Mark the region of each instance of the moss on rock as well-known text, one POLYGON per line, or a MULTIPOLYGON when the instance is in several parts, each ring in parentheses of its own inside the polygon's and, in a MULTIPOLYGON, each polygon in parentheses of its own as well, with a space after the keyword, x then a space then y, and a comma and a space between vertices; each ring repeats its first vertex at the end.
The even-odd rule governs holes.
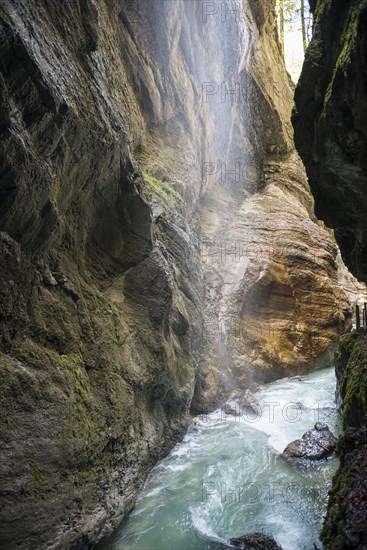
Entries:
POLYGON ((359 0, 356 0, 348 13, 348 15, 342 35, 341 44, 341 50, 337 59, 331 80, 326 91, 324 103, 328 102, 332 96, 333 87, 338 71, 346 71, 351 61, 351 55, 357 39, 357 34, 359 22, 360 14, 362 10, 362 5, 359 0))
POLYGON ((345 362, 344 374, 340 384, 340 391, 343 402, 342 409, 342 418, 344 430, 350 427, 362 427, 365 422, 365 417, 367 409, 367 349, 366 338, 363 333, 356 332, 345 335, 340 338, 340 361, 345 362))
POLYGON ((143 177, 145 182, 149 187, 148 198, 158 197, 166 206, 171 207, 175 206, 178 202, 182 201, 181 195, 175 190, 172 183, 158 179, 145 173, 144 172, 143 177))
POLYGON ((366 213, 367 203, 363 199, 365 194, 367 173, 366 165, 367 121, 365 84, 367 75, 365 30, 367 21, 367 0, 318 0, 314 14, 313 35, 307 50, 301 75, 295 93, 295 107, 292 118, 295 132, 295 143, 304 163, 315 200, 316 215, 324 220, 328 226, 335 229, 335 235, 344 261, 352 273, 363 281, 367 281, 367 248, 366 213))
POLYGON ((325 550, 340 550, 351 547, 356 548, 362 548, 367 536, 367 429, 366 424, 367 402, 367 335, 361 331, 343 335, 339 341, 339 349, 336 355, 336 369, 341 397, 343 401, 342 408, 342 417, 345 434, 339 438, 337 449, 340 457, 340 465, 333 479, 333 483, 321 537, 325 550))

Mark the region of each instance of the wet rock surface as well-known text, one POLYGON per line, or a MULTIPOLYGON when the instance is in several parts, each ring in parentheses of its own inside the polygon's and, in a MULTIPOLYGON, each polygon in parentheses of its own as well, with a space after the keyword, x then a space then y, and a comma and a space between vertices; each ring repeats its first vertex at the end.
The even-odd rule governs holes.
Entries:
POLYGON ((133 75, 125 49, 134 50, 136 66, 140 66, 139 54, 120 18, 122 2, 3 1, 0 8, 0 325, 1 460, 0 469, 0 541, 3 548, 88 548, 118 525, 131 508, 149 470, 184 435, 202 341, 202 286, 199 254, 186 211, 180 207, 180 198, 161 184, 147 183, 136 160, 137 149, 148 137, 139 101, 148 107, 128 75, 133 75), (151 211, 150 200, 161 205, 151 211))
POLYGON ((319 422, 315 424, 314 428, 304 433, 301 439, 295 440, 288 445, 280 456, 290 461, 307 461, 320 460, 329 456, 335 451, 337 440, 326 424, 319 422))
POLYGON ((341 409, 342 420, 345 433, 339 438, 337 446, 340 462, 340 466, 334 477, 326 514, 321 535, 325 550, 342 550, 346 548, 354 548, 358 550, 364 550, 367 546, 367 335, 360 330, 341 336, 336 356, 336 370, 340 399, 342 404, 341 409))
POLYGON ((338 441, 338 450, 341 462, 340 466, 334 478, 329 500, 327 513, 325 517, 321 537, 325 550, 342 550, 346 548, 352 548, 358 550, 364 550, 367 546, 367 427, 357 429, 350 428, 338 441))
POLYGON ((240 416, 241 414, 239 407, 234 404, 229 403, 225 403, 221 408, 222 412, 227 415, 236 416, 240 416))
MULTIPOLYGON (((203 267, 206 284, 205 316, 208 330, 206 353, 200 369, 193 405, 195 412, 200 413, 201 408, 214 409, 216 401, 223 402, 227 397, 217 393, 230 379, 239 387, 251 387, 251 382, 264 383, 284 376, 301 374, 333 360, 327 351, 331 342, 344 328, 350 307, 340 286, 337 265, 337 252, 333 235, 315 218, 313 200, 303 165, 294 149, 290 120, 293 101, 293 86, 286 74, 276 34, 277 19, 272 4, 252 1, 244 3, 247 22, 239 35, 235 25, 230 32, 230 42, 239 41, 241 48, 225 58, 228 78, 235 73, 242 93, 237 104, 213 102, 230 131, 230 138, 219 151, 219 158, 225 159, 227 169, 237 166, 241 169, 238 178, 227 173, 207 175, 201 201, 200 222, 203 267), (248 136, 236 130, 236 121, 247 119, 248 136), (237 67, 243 64, 241 51, 248 52, 249 60, 238 75, 237 67), (245 26, 252 29, 249 36, 245 26)), ((215 73, 215 60, 208 55, 207 65, 215 73)), ((229 42, 224 38, 219 49, 225 54, 229 42)), ((221 37, 221 30, 218 26, 216 36, 221 37)))
POLYGON ((260 405, 256 398, 253 394, 248 388, 243 395, 239 399, 239 404, 242 411, 258 414, 260 411, 260 405))
POLYGON ((282 550, 281 548, 273 538, 259 533, 255 533, 242 536, 243 537, 233 538, 229 541, 233 547, 242 550, 282 550))
POLYGON ((241 550, 282 550, 281 546, 276 542, 274 538, 260 533, 252 533, 237 537, 233 538, 228 541, 228 544, 214 541, 209 543, 205 546, 206 550, 226 550, 231 548, 235 548, 241 550))
MULTIPOLYGON (((367 2, 363 0, 341 2, 337 0, 323 1, 311 2, 314 13, 314 31, 312 40, 308 48, 301 76, 295 94, 295 110, 293 116, 296 146, 304 162, 314 196, 317 215, 333 228, 345 263, 360 281, 367 281, 367 202, 366 198, 367 180, 367 109, 366 94, 367 72, 366 50, 367 2)), ((338 453, 340 457, 340 466, 334 478, 321 537, 325 550, 341 550, 345 548, 367 549, 367 512, 366 508, 367 450, 366 440, 367 410, 367 344, 365 334, 361 331, 341 336, 336 354, 336 371, 338 386, 338 397, 345 434, 338 440, 338 453)))
POLYGON ((333 228, 345 262, 352 272, 361 280, 367 281, 367 202, 366 198, 367 180, 367 106, 366 97, 367 71, 366 50, 367 2, 363 0, 341 2, 337 0, 326 1, 319 0, 314 8, 314 33, 306 54, 303 70, 295 92, 295 110, 293 116, 296 146, 304 162, 315 201, 317 215, 333 228))

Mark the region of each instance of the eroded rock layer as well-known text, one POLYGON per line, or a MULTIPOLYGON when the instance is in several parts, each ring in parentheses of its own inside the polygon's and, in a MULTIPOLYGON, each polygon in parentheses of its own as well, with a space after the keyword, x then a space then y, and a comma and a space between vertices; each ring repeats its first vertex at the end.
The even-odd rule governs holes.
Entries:
POLYGON ((225 371, 227 380, 244 385, 272 380, 285 375, 303 372, 322 364, 331 341, 343 327, 350 307, 340 286, 334 237, 313 214, 313 200, 302 163, 294 150, 292 130, 290 124, 293 87, 285 71, 276 34, 276 18, 268 3, 249 2, 245 7, 245 16, 252 35, 244 39, 242 48, 248 57, 240 56, 231 71, 238 71, 231 79, 223 72, 223 80, 238 82, 242 93, 235 104, 220 106, 221 117, 236 121, 244 119, 250 140, 234 141, 238 134, 233 130, 225 136, 226 154, 225 171, 207 170, 206 188, 201 201, 200 225, 207 293, 205 316, 208 324, 208 346, 202 369, 199 399, 193 398, 197 411, 202 404, 215 401, 218 381, 225 371))

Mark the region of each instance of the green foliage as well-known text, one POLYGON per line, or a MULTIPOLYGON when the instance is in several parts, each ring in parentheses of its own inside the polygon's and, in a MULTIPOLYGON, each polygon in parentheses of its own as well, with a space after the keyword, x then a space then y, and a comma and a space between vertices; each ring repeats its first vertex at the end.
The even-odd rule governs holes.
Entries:
POLYGON ((91 390, 89 376, 83 365, 83 354, 85 351, 85 344, 81 341, 79 346, 80 352, 66 355, 61 355, 54 351, 46 347, 39 347, 29 342, 25 342, 12 350, 12 353, 23 362, 30 365, 35 368, 43 368, 48 365, 59 370, 66 369, 70 373, 68 377, 70 391, 69 395, 73 394, 75 399, 75 406, 80 414, 86 414, 85 404, 88 404, 93 398, 91 390))
POLYGON ((315 22, 319 21, 318 20, 331 5, 332 0, 318 0, 316 6, 314 17, 315 22))
POLYGON ((284 18, 286 23, 288 23, 292 24, 295 22, 299 20, 300 14, 300 4, 299 0, 283 0, 284 18))
POLYGON ((143 173, 143 177, 145 182, 147 183, 151 190, 150 198, 157 197, 167 205, 171 207, 175 206, 178 202, 182 201, 181 195, 174 189, 173 185, 169 182, 160 180, 145 173, 143 173))
MULTIPOLYGON (((33 482, 32 486, 31 491, 33 491, 37 499, 45 501, 49 499, 50 493, 52 491, 48 485, 48 480, 45 473, 43 469, 39 467, 34 465, 33 474, 33 482)), ((30 490, 26 487, 24 487, 24 492, 26 493, 30 490)))
MULTIPOLYGON (((122 331, 123 330, 116 320, 110 320, 107 331, 107 339, 109 343, 115 346, 123 346, 126 342, 128 338, 129 334, 127 333, 123 334, 122 331)), ((117 309, 113 305, 110 310, 110 314, 116 316, 117 309)))
POLYGON ((348 355, 348 359, 352 351, 357 340, 359 339, 360 335, 357 331, 355 331, 351 333, 346 333, 339 337, 339 351, 342 352, 346 352, 348 355))
POLYGON ((362 9, 362 5, 358 0, 350 10, 348 16, 347 22, 343 32, 342 39, 342 49, 337 62, 336 69, 338 68, 345 69, 350 62, 351 58, 351 51, 355 43, 355 40, 357 36, 357 33, 359 18, 362 9))
POLYGON ((302 31, 302 24, 304 24, 307 31, 307 43, 310 39, 310 34, 312 27, 312 15, 308 8, 308 0, 277 0, 277 10, 284 25, 286 31, 302 31))
MULTIPOLYGON (((91 456, 95 451, 95 442, 99 436, 96 430, 96 419, 95 415, 96 395, 92 387, 89 375, 84 365, 84 355, 87 350, 86 344, 80 340, 78 352, 62 355, 51 349, 43 346, 38 346, 33 342, 27 340, 12 349, 12 355, 34 369, 41 369, 49 372, 60 385, 70 406, 69 423, 60 435, 60 439, 63 445, 68 447, 71 453, 83 451, 91 456)), ((42 479, 43 472, 39 469, 34 472, 34 482, 36 486, 36 492, 39 498, 46 499, 51 490, 47 485, 47 478, 42 479)))

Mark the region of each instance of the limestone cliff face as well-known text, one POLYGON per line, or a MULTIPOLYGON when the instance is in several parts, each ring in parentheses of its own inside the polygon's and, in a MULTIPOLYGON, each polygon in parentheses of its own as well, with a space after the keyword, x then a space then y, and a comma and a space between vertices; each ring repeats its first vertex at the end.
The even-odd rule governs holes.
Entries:
POLYGON ((8 548, 87 548, 116 525, 131 507, 148 470, 182 435, 195 388, 194 408, 214 404, 229 387, 306 370, 323 355, 333 337, 343 326, 348 304, 338 286, 335 242, 314 216, 312 200, 303 168, 293 149, 290 110, 292 89, 279 56, 273 8, 251 0, 238 11, 207 12, 208 2, 192 1, 81 0, 76 2, 3 0, 0 7, 0 230, 1 410, 3 455, 0 470, 2 544, 8 548))
POLYGON ((313 38, 308 48, 301 76, 295 94, 296 109, 293 118, 297 147, 305 164, 316 204, 316 212, 335 232, 345 263, 360 280, 367 281, 367 160, 366 156, 367 140, 367 75, 366 50, 367 2, 363 0, 318 0, 315 7, 315 21, 313 38))
MULTIPOLYGON (((139 110, 139 101, 150 107, 143 86, 136 90, 127 78, 144 71, 143 61, 131 60, 124 44, 131 44, 121 2, 2 2, 0 9, 1 134, 0 149, 1 183, 0 221, 1 333, 1 387, 2 457, 0 469, 1 513, 1 545, 5 548, 65 548, 86 545, 117 524, 130 508, 151 466, 170 449, 184 431, 193 391, 202 330, 200 265, 181 199, 168 184, 144 181, 130 151, 138 149, 147 135, 145 114, 139 110)), ((149 73, 155 79, 150 62, 149 73)))
MULTIPOLYGON (((342 329, 349 306, 339 285, 336 264, 337 252, 333 235, 313 215, 313 200, 302 163, 294 150, 292 129, 290 123, 293 87, 285 71, 276 35, 276 20, 273 10, 256 2, 248 2, 243 11, 249 34, 244 32, 237 61, 225 65, 235 72, 235 76, 223 73, 222 81, 237 82, 242 93, 237 103, 220 107, 220 115, 236 121, 243 120, 247 130, 241 137, 233 130, 225 134, 226 156, 226 170, 240 167, 240 174, 208 174, 206 189, 201 200, 200 224, 205 274, 207 285, 206 316, 209 331, 207 352, 202 371, 201 400, 210 403, 214 398, 218 380, 225 371, 227 381, 248 385, 254 382, 264 382, 290 373, 295 374, 313 368, 325 360, 324 355, 333 337, 342 329)), ((194 406, 201 404, 195 393, 194 406)))

